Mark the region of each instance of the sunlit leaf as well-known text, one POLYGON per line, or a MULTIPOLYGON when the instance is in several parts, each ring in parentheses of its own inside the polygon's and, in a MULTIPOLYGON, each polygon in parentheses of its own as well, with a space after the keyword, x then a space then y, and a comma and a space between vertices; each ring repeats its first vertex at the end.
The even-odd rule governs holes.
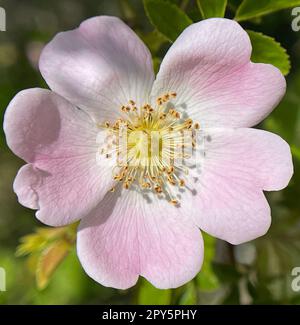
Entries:
POLYGON ((27 259, 27 266, 36 276, 37 284, 39 289, 44 289, 48 283, 55 270, 73 246, 75 241, 77 224, 73 224, 67 227, 51 228, 45 227, 37 228, 35 232, 21 238, 21 243, 17 249, 16 255, 19 256, 29 255, 27 259))
POLYGON ((44 247, 47 242, 44 238, 37 234, 32 234, 24 236, 20 240, 21 244, 17 247, 16 256, 25 256, 25 255, 39 251, 44 247))
POLYGON ((29 271, 33 274, 35 275, 36 273, 38 263, 39 259, 39 254, 35 253, 35 254, 33 253, 29 255, 26 260, 26 266, 29 271))
POLYGON ((44 227, 46 228, 37 228, 35 232, 31 234, 25 236, 20 239, 21 244, 17 247, 16 255, 18 256, 22 256, 35 252, 42 250, 47 244, 48 243, 65 234, 66 230, 66 228, 48 228, 44 227))
POLYGON ((20 244, 17 248, 16 255, 19 256, 24 256, 33 253, 41 251, 54 241, 58 239, 65 238, 71 242, 75 239, 75 231, 78 224, 73 224, 67 227, 60 227, 56 228, 44 227, 37 228, 35 232, 31 234, 25 236, 20 239, 20 244))
POLYGON ((58 304, 63 305, 72 303, 77 304, 91 302, 93 298, 95 299, 93 303, 104 302, 108 302, 109 297, 113 297, 113 293, 117 299, 117 291, 97 285, 87 276, 81 266, 76 253, 76 249, 73 248, 63 260, 52 275, 51 280, 44 290, 37 290, 31 287, 32 295, 30 299, 31 304, 45 305, 46 304, 58 304))
POLYGON ((224 17, 227 3, 227 0, 197 0, 197 3, 199 8, 201 12, 201 14, 204 19, 214 17, 224 17))
POLYGON ((247 20, 271 13, 283 9, 285 9, 300 5, 300 0, 244 0, 237 10, 235 18, 237 21, 247 20))
POLYGON ((271 64, 277 67, 285 76, 289 73, 291 66, 289 56, 284 48, 277 42, 271 37, 265 35, 261 33, 248 30, 248 34, 250 37, 253 49, 251 59, 254 62, 271 64))
POLYGON ((174 4, 163 0, 144 0, 144 7, 147 15, 150 21, 155 28, 170 41, 175 41, 176 39, 185 28, 191 24, 192 24, 192 20, 186 15, 184 11, 174 4))
POLYGON ((69 243, 64 240, 61 240, 56 242, 45 250, 41 255, 38 262, 36 271, 36 275, 37 285, 39 289, 44 289, 47 285, 51 277, 58 266, 66 256, 72 247, 69 243))
POLYGON ((160 305, 165 305, 170 304, 171 300, 171 290, 162 290, 158 289, 151 285, 148 281, 144 280, 141 280, 141 284, 139 288, 138 297, 138 302, 139 304, 160 305))

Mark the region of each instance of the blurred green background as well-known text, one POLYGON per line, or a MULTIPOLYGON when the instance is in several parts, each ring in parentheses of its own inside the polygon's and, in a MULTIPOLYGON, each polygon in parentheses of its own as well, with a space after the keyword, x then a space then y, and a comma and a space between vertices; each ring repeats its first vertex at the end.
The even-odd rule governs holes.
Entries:
MULTIPOLYGON (((174 290, 157 290, 143 279, 131 290, 121 291, 103 287, 92 280, 85 274, 78 261, 74 247, 74 226, 66 229, 50 230, 35 220, 34 212, 19 205, 12 189, 12 183, 18 169, 23 163, 7 149, 2 129, 0 135, 0 266, 5 268, 7 277, 6 292, 0 292, 0 304, 189 304, 300 304, 300 292, 294 292, 291 287, 293 267, 300 266, 300 83, 300 33, 292 30, 291 8, 276 11, 275 7, 285 1, 272 0, 274 7, 267 15, 253 14, 239 20, 244 28, 263 33, 276 39, 287 51, 291 60, 291 70, 287 77, 288 85, 287 94, 282 102, 260 127, 279 134, 290 143, 293 153, 295 175, 288 188, 278 193, 268 193, 268 199, 272 208, 273 222, 268 234, 252 242, 235 247, 205 235, 205 261, 201 273, 187 285, 174 290), (21 237, 23 244, 16 253, 21 237)), ((197 21, 203 19, 203 10, 211 9, 212 4, 226 1, 203 1, 202 5, 210 4, 200 10, 196 0, 169 1, 154 0, 146 16, 142 0, 58 0, 54 1, 26 0, 2 0, 0 6, 6 9, 7 19, 7 32, 0 32, 0 101, 1 119, 10 100, 20 90, 33 87, 47 87, 40 75, 37 67, 40 50, 57 32, 74 28, 88 17, 107 14, 120 17, 137 32, 150 48, 157 69, 174 36, 192 20, 197 21), (156 9, 162 2, 172 5, 171 13, 175 20, 169 24, 164 19, 164 12, 156 9), (151 21, 167 38, 158 33, 148 19, 152 17, 151 21), (179 16, 173 15, 174 5, 179 16)), ((227 1, 226 17, 233 18, 242 0, 227 1)), ((255 59, 273 57, 263 46, 256 48, 255 59)), ((283 69, 289 69, 281 57, 276 59, 283 69)), ((286 1, 287 5, 276 9, 290 7, 300 1, 286 1)), ((265 1, 254 1, 267 6, 269 1, 265 1)), ((246 5, 245 12, 251 11, 246 5)))

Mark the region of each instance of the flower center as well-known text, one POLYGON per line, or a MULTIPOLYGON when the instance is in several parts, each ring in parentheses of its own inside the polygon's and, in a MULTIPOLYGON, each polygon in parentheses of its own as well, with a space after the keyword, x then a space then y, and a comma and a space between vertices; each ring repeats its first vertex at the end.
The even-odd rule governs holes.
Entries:
MULTIPOLYGON (((178 199, 173 195, 173 186, 184 187, 186 183, 185 179, 188 174, 188 170, 183 161, 191 157, 193 148, 195 147, 195 130, 199 130, 199 123, 195 123, 189 118, 184 120, 181 115, 174 107, 171 102, 177 95, 174 93, 167 93, 157 99, 155 107, 148 104, 138 108, 133 100, 130 100, 128 104, 121 107, 122 114, 126 116, 113 122, 107 121, 100 127, 106 127, 108 134, 107 139, 110 139, 110 143, 100 151, 107 158, 111 158, 115 156, 117 160, 114 170, 113 179, 117 182, 121 182, 124 188, 128 189, 133 186, 137 186, 145 190, 153 190, 157 195, 164 196, 174 205, 179 204, 178 199)), ((111 191, 116 190, 113 187, 111 191)))

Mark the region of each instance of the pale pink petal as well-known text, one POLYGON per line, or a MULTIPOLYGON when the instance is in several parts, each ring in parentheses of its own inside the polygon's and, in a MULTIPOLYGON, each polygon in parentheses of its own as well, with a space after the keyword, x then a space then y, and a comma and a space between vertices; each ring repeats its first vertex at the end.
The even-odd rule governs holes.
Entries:
POLYGON ((182 215, 179 208, 173 206, 165 200, 161 200, 151 193, 143 194, 128 190, 121 193, 109 193, 93 213, 82 221, 79 228, 77 246, 78 256, 85 270, 93 279, 106 286, 123 289, 133 286, 136 282, 140 274, 158 288, 172 288, 182 285, 194 277, 200 269, 203 257, 203 242, 199 229, 193 224, 188 216, 182 215))
POLYGON ((69 100, 77 106, 86 110, 97 120, 111 119, 119 114, 120 107, 127 104, 129 100, 134 100, 141 106, 149 97, 154 78, 151 55, 149 51, 133 31, 119 19, 115 17, 100 16, 86 20, 75 30, 59 33, 43 50, 40 61, 40 71, 51 89, 69 100))
POLYGON ((251 48, 250 40, 247 34, 237 22, 228 19, 215 18, 205 20, 190 26, 179 36, 164 58, 154 86, 153 93, 154 98, 161 94, 169 91, 177 93, 177 98, 172 102, 180 112, 186 112, 188 116, 198 121, 204 127, 249 127, 257 124, 269 114, 277 105, 285 93, 286 83, 284 78, 280 71, 272 65, 262 64, 255 64, 250 62, 251 48))
POLYGON ((8 145, 14 153, 29 163, 20 170, 14 183, 14 189, 19 198, 21 204, 34 209, 39 209, 36 217, 46 224, 58 226, 70 223, 86 215, 103 197, 112 184, 112 164, 109 159, 97 159, 97 151, 99 147, 97 140, 98 128, 87 114, 73 106, 63 98, 47 90, 39 89, 30 89, 21 92, 12 100, 5 113, 4 128, 8 145))
POLYGON ((39 200, 37 192, 34 190, 39 183, 42 177, 42 174, 40 178, 38 169, 35 172, 35 167, 31 164, 27 164, 20 168, 16 177, 13 185, 15 194, 17 194, 19 203, 28 208, 33 209, 39 209, 39 200))
POLYGON ((194 208, 189 209, 189 213, 195 216, 196 222, 201 229, 216 237, 226 240, 233 244, 237 244, 254 239, 265 234, 271 223, 270 209, 268 203, 263 194, 263 190, 279 190, 287 186, 293 174, 293 167, 290 149, 287 143, 277 135, 265 131, 253 129, 210 129, 205 131, 205 140, 202 152, 202 157, 198 157, 199 164, 198 171, 193 171, 190 176, 190 185, 194 190, 194 195, 185 197, 194 208))

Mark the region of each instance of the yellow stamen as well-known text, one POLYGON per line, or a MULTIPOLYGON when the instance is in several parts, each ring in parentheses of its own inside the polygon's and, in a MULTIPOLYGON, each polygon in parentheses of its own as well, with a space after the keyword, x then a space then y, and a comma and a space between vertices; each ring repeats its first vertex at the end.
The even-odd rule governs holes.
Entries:
MULTIPOLYGON (((181 178, 183 173, 188 174, 188 169, 184 166, 178 167, 175 163, 177 159, 189 157, 185 150, 196 146, 196 142, 192 132, 200 128, 200 124, 189 118, 182 121, 182 117, 180 113, 176 108, 172 100, 177 97, 177 93, 173 92, 168 92, 158 97, 155 102, 157 105, 153 106, 147 103, 140 107, 137 106, 135 101, 130 99, 126 105, 121 106, 121 111, 128 116, 113 122, 105 121, 104 126, 111 137, 105 148, 100 149, 101 154, 104 154, 106 158, 111 158, 113 153, 122 160, 122 164, 115 167, 119 169, 117 174, 113 175, 113 179, 118 182, 121 182, 124 189, 128 189, 135 186, 139 186, 144 190, 151 190, 155 193, 165 197, 171 204, 178 205, 178 200, 174 198, 173 192, 176 188, 185 186, 185 181, 181 178), (190 143, 185 143, 185 133, 188 129, 192 134, 190 143), (127 141, 127 146, 124 147, 120 138, 120 134, 124 135, 127 141), (156 148, 153 152, 154 143, 156 148)), ((115 186, 109 191, 114 192, 115 186)))

